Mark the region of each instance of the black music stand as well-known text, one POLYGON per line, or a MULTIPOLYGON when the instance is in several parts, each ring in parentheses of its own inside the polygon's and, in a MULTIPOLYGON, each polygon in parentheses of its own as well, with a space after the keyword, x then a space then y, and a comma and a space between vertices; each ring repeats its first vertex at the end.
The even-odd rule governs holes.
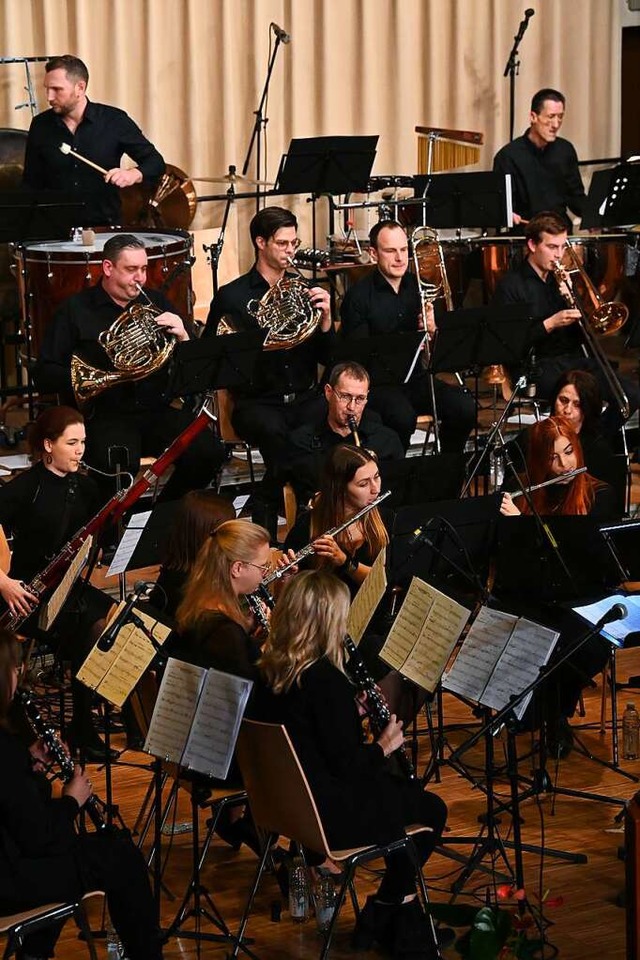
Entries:
POLYGON ((28 241, 69 239, 72 229, 85 223, 90 193, 75 191, 35 190, 24 189, 15 191, 0 191, 0 242, 24 242, 28 241))
POLYGON ((513 223, 512 194, 510 180, 505 176, 489 172, 453 173, 418 175, 414 178, 414 197, 424 199, 423 212, 423 224, 436 228, 459 229, 472 227, 491 228, 511 227, 513 223))
POLYGON ((384 461, 379 464, 382 481, 382 489, 391 490, 391 495, 386 502, 387 506, 394 510, 407 506, 455 499, 460 494, 466 471, 466 456, 462 453, 444 453, 411 457, 400 460, 384 461))
POLYGON ((512 367, 522 364, 529 350, 531 328, 534 322, 529 306, 525 304, 510 304, 496 307, 487 306, 455 310, 442 317, 431 348, 431 368, 434 373, 453 372, 464 369, 480 369, 493 364, 501 364, 512 367))
POLYGON ((416 352, 423 339, 423 334, 418 331, 414 333, 402 333, 373 336, 361 339, 355 338, 337 338, 332 348, 331 367, 342 361, 354 361, 364 366, 369 375, 371 385, 376 387, 402 384, 410 367, 416 352))
POLYGON ((318 137, 292 140, 287 151, 282 157, 276 180, 276 191, 283 194, 309 193, 319 196, 323 194, 335 195, 352 192, 365 192, 376 153, 378 135, 370 136, 344 136, 318 137))
POLYGON ((189 396, 215 389, 247 388, 252 385, 256 368, 266 334, 264 329, 246 332, 207 337, 178 343, 174 352, 167 393, 169 397, 189 396))
POLYGON ((603 227, 618 227, 622 225, 634 224, 640 222, 640 163, 623 163, 612 169, 594 172, 592 179, 586 205, 581 224, 582 228, 603 227))

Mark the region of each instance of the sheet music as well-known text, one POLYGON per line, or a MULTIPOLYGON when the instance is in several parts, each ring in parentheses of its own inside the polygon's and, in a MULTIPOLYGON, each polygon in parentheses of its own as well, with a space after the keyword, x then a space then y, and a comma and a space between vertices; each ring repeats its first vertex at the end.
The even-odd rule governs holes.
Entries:
POLYGON ((180 763, 195 713, 199 695, 207 673, 206 669, 169 657, 163 676, 149 729, 143 750, 167 761, 180 763))
POLYGON ((507 644, 518 617, 482 606, 460 650, 452 667, 443 678, 443 688, 465 697, 480 702, 484 689, 499 658, 507 644))
POLYGON ((583 606, 573 608, 574 612, 581 616, 588 623, 593 626, 599 621, 602 616, 610 610, 612 605, 620 603, 626 607, 628 613, 625 618, 607 623, 600 633, 603 637, 621 646, 629 633, 640 631, 640 595, 634 595, 615 594, 606 597, 599 601, 583 606))
POLYGON ((117 548, 110 566, 106 574, 109 577, 125 572, 151 515, 152 511, 145 511, 133 515, 126 527, 121 540, 117 548))
POLYGON ((90 535, 84 540, 59 585, 54 591, 45 605, 41 608, 38 621, 39 628, 45 631, 49 630, 67 599, 72 587, 87 562, 94 538, 90 535))
MULTIPOLYGON (((97 690, 106 674, 122 651, 126 642, 126 635, 122 629, 117 634, 115 641, 110 649, 106 651, 100 650, 96 643, 76 674, 76 678, 93 690, 97 690)), ((124 605, 124 601, 117 606, 114 616, 118 615, 124 605)), ((108 624, 100 636, 108 629, 108 624)))
POLYGON ((209 668, 200 697, 189 738, 181 760, 181 765, 209 776, 225 779, 228 773, 243 715, 253 685, 252 681, 209 668))
MULTIPOLYGON (((506 648, 499 660, 482 696, 482 704, 497 710, 507 706, 511 695, 518 694, 529 684, 538 678, 541 666, 546 665, 560 634, 525 618, 520 618, 515 627, 506 648)), ((522 718, 532 697, 530 692, 514 709, 514 713, 518 719, 522 718)))
POLYGON ((358 589, 350 608, 347 626, 347 630, 357 647, 376 609, 386 590, 387 585, 386 566, 386 546, 379 553, 371 567, 370 572, 358 589))
POLYGON ((443 670, 460 635, 470 615, 469 610, 419 578, 414 577, 399 613, 380 653, 382 659, 409 679, 429 691, 435 690, 443 670))

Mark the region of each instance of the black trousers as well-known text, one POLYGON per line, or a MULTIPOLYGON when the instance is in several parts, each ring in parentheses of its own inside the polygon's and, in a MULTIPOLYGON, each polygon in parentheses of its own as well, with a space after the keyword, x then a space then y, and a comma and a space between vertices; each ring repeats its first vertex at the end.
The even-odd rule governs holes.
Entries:
POLYGON ((299 394, 291 403, 284 403, 283 398, 245 398, 237 400, 232 416, 233 426, 239 436, 249 443, 258 447, 268 470, 274 473, 281 462, 287 448, 288 435, 291 430, 310 420, 321 418, 327 407, 323 395, 314 388, 299 394))
MULTIPOLYGON (((393 385, 371 388, 368 405, 379 414, 386 426, 396 430, 406 451, 419 413, 433 413, 428 377, 421 373, 412 378, 407 385, 393 385)), ((476 424, 476 407, 473 395, 460 387, 449 384, 436 378, 434 383, 437 412, 440 425, 440 438, 442 452, 458 453, 462 451, 468 437, 476 424)))

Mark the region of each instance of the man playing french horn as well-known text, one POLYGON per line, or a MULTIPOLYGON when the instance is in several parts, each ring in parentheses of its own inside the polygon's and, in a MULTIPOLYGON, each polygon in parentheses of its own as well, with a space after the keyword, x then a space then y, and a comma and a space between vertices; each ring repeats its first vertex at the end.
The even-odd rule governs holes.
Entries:
MULTIPOLYGON (((61 304, 45 332, 34 376, 41 392, 57 392, 62 403, 82 404, 87 426, 86 461, 91 466, 112 474, 114 457, 109 455, 110 448, 126 448, 127 455, 118 460, 122 467, 135 475, 142 455, 158 455, 194 419, 189 411, 174 409, 165 395, 168 381, 167 365, 164 359, 171 351, 173 343, 189 339, 189 332, 169 301, 161 291, 144 288, 147 272, 147 254, 142 240, 128 234, 118 234, 105 242, 102 266, 103 275, 98 283, 75 294, 61 304), (126 366, 121 361, 134 344, 141 344, 148 329, 151 338, 161 341, 160 352, 156 355, 150 350, 150 363, 126 366)), ((175 470, 162 493, 165 499, 178 498, 189 490, 204 487, 210 482, 223 459, 223 445, 207 430, 196 437, 176 462, 175 470)), ((105 498, 113 492, 112 486, 103 485, 105 498)))

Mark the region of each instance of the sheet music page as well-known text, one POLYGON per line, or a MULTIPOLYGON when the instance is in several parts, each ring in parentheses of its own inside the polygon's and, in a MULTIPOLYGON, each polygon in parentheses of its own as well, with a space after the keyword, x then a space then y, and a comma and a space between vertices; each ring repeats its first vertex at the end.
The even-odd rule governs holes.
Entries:
MULTIPOLYGON (((154 658, 156 651, 152 643, 141 628, 130 622, 123 625, 118 636, 124 635, 124 645, 96 690, 103 698, 120 708, 154 658)), ((134 612, 142 621, 159 645, 163 645, 171 632, 171 628, 134 606, 134 612)))
POLYGON ((151 515, 152 511, 146 511, 140 513, 134 514, 125 529, 121 540, 117 548, 110 566, 105 577, 110 577, 126 571, 128 564, 141 537, 145 527, 151 515))
POLYGON ((75 581, 87 562, 93 541, 91 534, 84 540, 59 585, 54 591, 47 602, 41 609, 38 622, 39 628, 45 631, 49 630, 58 615, 68 596, 75 581))
MULTIPOLYGON (((482 695, 482 704, 498 710, 508 705, 511 695, 518 694, 529 684, 538 678, 540 667, 546 665, 560 634, 525 618, 520 618, 514 628, 508 643, 500 658, 482 695)), ((517 718, 521 719, 532 697, 531 692, 513 710, 517 718)))
POLYGON ((166 761, 180 763, 196 710, 198 698, 207 674, 206 669, 169 657, 163 676, 146 740, 143 749, 147 752, 166 761))
MULTIPOLYGON (((77 673, 76 678, 92 689, 97 690, 104 677, 124 648, 126 641, 126 635, 123 630, 119 630, 113 645, 108 651, 101 651, 96 643, 77 673)), ((113 616, 117 616, 124 606, 124 600, 117 607, 113 616)), ((100 636, 101 638, 108 628, 108 623, 100 636)))
POLYGON ((357 647, 376 609, 386 590, 387 585, 386 566, 386 546, 380 552, 372 565, 369 573, 359 588, 351 604, 347 626, 347 631, 357 647))
POLYGON ((470 614, 469 610, 419 578, 413 577, 403 604, 379 655, 385 662, 425 689, 434 690, 451 653, 470 614))
POLYGON ((627 608, 627 616, 620 620, 610 622, 600 631, 600 635, 620 646, 622 645, 628 633, 640 631, 640 596, 628 594, 614 594, 606 597, 596 602, 583 606, 576 607, 572 610, 593 626, 599 621, 602 616, 610 610, 612 605, 621 603, 627 608))
POLYGON ((483 606, 480 610, 451 668, 443 677, 443 688, 480 703, 484 690, 517 622, 517 617, 483 606))
POLYGON ((189 738, 181 760, 181 765, 209 776, 225 779, 228 773, 242 719, 253 683, 249 680, 215 670, 209 669, 203 686, 189 738))

